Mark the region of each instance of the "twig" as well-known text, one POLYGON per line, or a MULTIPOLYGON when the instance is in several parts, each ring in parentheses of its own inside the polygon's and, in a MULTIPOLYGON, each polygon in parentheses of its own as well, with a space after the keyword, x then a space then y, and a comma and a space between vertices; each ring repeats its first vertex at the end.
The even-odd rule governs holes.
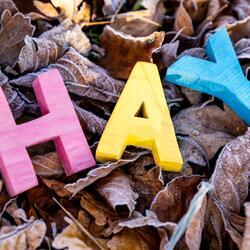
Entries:
POLYGON ((53 197, 53 199, 57 204, 67 215, 75 224, 87 237, 99 247, 99 249, 104 250, 105 250, 95 238, 89 233, 77 219, 75 219, 75 217, 60 204, 56 199, 56 198, 53 197))

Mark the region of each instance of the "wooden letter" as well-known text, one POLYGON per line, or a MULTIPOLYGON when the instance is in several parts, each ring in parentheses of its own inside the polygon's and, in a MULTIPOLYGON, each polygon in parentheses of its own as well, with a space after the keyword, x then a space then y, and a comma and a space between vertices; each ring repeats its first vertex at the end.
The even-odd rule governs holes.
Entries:
POLYGON ((52 71, 39 75, 33 84, 35 93, 42 112, 44 116, 29 122, 23 124, 17 125, 16 124, 3 92, 0 87, 0 167, 1 173, 10 196, 16 195, 28 189, 37 185, 37 179, 29 156, 27 152, 26 147, 50 140, 54 140, 57 151, 65 169, 66 174, 70 175, 79 171, 95 165, 95 162, 79 122, 59 71, 53 69, 52 71))
POLYGON ((182 164, 182 158, 180 153, 171 119, 166 102, 159 75, 156 65, 139 61, 135 66, 118 101, 106 127, 98 146, 96 153, 96 157, 97 161, 116 160, 120 159, 127 145, 131 145, 146 148, 152 150, 155 161, 162 169, 176 172, 181 170, 182 164), (139 116, 142 111, 142 117, 139 116))
POLYGON ((220 28, 215 34, 210 37, 206 48, 206 52, 210 61, 202 60, 197 58, 186 56, 183 57, 172 65, 170 67, 167 72, 166 79, 170 82, 209 94, 217 97, 221 99, 245 121, 250 126, 250 83, 244 75, 236 55, 227 31, 225 28, 220 28))

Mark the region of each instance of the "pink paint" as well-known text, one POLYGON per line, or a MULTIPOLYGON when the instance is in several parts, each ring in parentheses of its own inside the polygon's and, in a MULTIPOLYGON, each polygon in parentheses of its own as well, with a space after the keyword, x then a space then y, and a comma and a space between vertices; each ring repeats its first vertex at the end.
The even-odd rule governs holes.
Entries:
POLYGON ((38 183, 30 158, 27 152, 26 147, 47 141, 54 140, 56 148, 67 175, 73 174, 77 172, 95 165, 95 161, 89 147, 83 132, 69 96, 66 89, 62 78, 58 70, 53 70, 39 75, 33 84, 34 90, 43 116, 35 120, 23 124, 17 125, 16 124, 2 89, 0 87, 0 167, 1 173, 10 196, 14 196, 31 188, 37 185, 38 183))

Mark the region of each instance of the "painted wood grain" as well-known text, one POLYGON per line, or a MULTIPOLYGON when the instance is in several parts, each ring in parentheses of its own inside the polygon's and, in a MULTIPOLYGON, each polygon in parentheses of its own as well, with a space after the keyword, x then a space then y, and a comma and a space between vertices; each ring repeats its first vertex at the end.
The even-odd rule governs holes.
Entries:
POLYGON ((217 97, 224 101, 229 107, 237 113, 239 117, 249 125, 250 125, 250 83, 244 75, 228 34, 226 28, 221 28, 213 35, 209 39, 206 47, 206 51, 209 61, 204 60, 188 56, 184 56, 168 68, 166 76, 167 81, 186 87, 212 95, 217 97))
POLYGON ((58 70, 53 70, 42 74, 37 77, 33 84, 34 90, 43 115, 42 117, 23 124, 17 125, 16 124, 2 89, 0 89, 0 166, 1 174, 10 196, 16 195, 37 185, 37 179, 29 156, 26 148, 32 145, 41 143, 50 140, 54 140, 57 151, 64 168, 67 175, 73 174, 77 172, 95 165, 95 161, 93 157, 83 132, 69 96, 66 89, 62 78, 58 70))
POLYGON ((118 160, 121 158, 126 146, 131 145, 151 149, 156 163, 160 167, 165 170, 172 171, 180 171, 182 166, 182 158, 178 146, 173 126, 167 105, 158 71, 156 65, 139 61, 135 66, 118 101, 101 138, 96 153, 96 157, 97 161, 118 160), (138 117, 141 110, 143 117, 138 117))

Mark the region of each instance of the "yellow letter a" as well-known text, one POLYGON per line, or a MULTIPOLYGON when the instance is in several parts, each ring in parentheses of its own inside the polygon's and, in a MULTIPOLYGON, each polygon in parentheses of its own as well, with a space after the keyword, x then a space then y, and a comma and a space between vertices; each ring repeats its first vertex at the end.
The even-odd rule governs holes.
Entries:
POLYGON ((151 149, 156 163, 159 166, 164 170, 177 172, 181 170, 182 164, 182 159, 177 142, 173 126, 163 91, 157 67, 153 64, 142 62, 138 62, 135 66, 118 101, 101 138, 96 153, 96 157, 97 161, 116 160, 120 159, 127 145, 131 145, 151 149), (141 110, 143 117, 138 117, 141 110))

